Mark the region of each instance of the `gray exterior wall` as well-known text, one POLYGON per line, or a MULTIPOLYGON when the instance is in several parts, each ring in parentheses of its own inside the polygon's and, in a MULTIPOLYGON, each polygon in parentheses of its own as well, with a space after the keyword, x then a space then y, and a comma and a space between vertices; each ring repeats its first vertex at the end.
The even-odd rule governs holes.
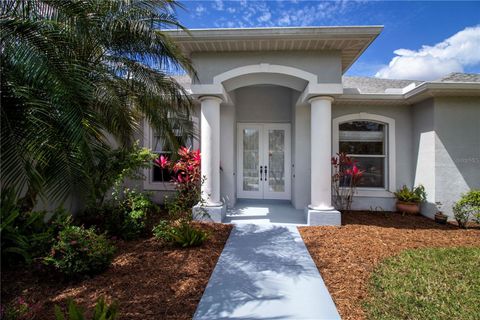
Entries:
POLYGON ((427 199, 426 203, 422 204, 422 213, 427 216, 432 217, 435 213, 436 209, 435 204, 436 199, 435 194, 435 142, 436 138, 435 129, 434 109, 435 107, 433 99, 428 99, 412 107, 413 138, 412 145, 413 151, 412 156, 412 160, 414 179, 413 183, 409 187, 421 185, 425 187, 427 194, 427 199))
POLYGON ((235 98, 236 96, 235 106, 237 122, 251 123, 262 122, 277 122, 290 123, 292 115, 291 112, 291 90, 288 88, 268 85, 264 86, 260 85, 261 86, 252 86, 240 88, 235 91, 235 98))
POLYGON ((461 194, 473 189, 480 189, 480 99, 473 97, 439 97, 434 99, 430 99, 413 106, 414 135, 413 140, 414 153, 413 157, 415 180, 415 185, 423 184, 427 192, 427 201, 422 207, 422 213, 427 216, 433 217, 436 211, 436 202, 442 202, 441 210, 452 218, 453 217, 452 206, 460 198, 461 194))
POLYGON ((310 204, 311 181, 310 160, 311 155, 310 150, 311 141, 310 136, 310 104, 305 103, 295 105, 294 110, 294 138, 293 143, 295 147, 295 153, 292 158, 293 167, 292 186, 292 191, 295 196, 292 200, 293 206, 297 209, 303 209, 310 204))
POLYGON ((461 196, 461 194, 473 189, 480 189, 480 98, 467 98, 444 97, 435 99, 435 130, 436 134, 435 149, 435 174, 436 180, 435 195, 436 201, 441 201, 444 205, 443 209, 447 214, 452 215, 452 206, 461 196))
POLYGON ((290 51, 287 56, 284 52, 276 51, 270 52, 224 52, 212 54, 213 53, 193 53, 192 58, 193 63, 198 75, 198 83, 203 84, 212 84, 214 76, 238 67, 253 65, 264 63, 281 65, 293 67, 316 74, 318 77, 318 83, 341 83, 341 55, 339 51, 290 51))
POLYGON ((234 207, 236 200, 236 152, 236 109, 234 105, 223 104, 221 105, 220 114, 221 119, 220 128, 221 133, 220 142, 220 164, 222 169, 220 173, 220 186, 221 198, 228 207, 234 207))
POLYGON ((417 125, 414 134, 414 162, 416 162, 415 181, 416 186, 421 183, 425 185, 428 196, 427 201, 423 206, 422 213, 430 217, 434 215, 436 211, 435 202, 442 202, 441 210, 453 218, 452 205, 461 198, 461 194, 473 189, 480 189, 480 99, 473 97, 438 97, 414 106, 414 121, 417 125))

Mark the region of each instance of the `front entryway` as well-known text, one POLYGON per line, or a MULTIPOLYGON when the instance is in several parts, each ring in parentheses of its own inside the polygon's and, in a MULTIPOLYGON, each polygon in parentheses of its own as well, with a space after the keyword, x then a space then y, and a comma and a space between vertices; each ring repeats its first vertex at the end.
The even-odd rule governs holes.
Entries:
POLYGON ((237 129, 237 194, 238 198, 262 199, 276 199, 291 200, 291 178, 290 174, 291 160, 291 149, 290 124, 284 123, 239 123, 237 129))

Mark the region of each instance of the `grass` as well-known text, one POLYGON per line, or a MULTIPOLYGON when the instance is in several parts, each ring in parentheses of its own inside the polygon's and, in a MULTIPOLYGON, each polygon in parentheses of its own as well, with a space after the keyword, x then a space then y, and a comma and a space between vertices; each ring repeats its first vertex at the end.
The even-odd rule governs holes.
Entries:
POLYGON ((480 248, 428 248, 408 250, 394 257, 387 259, 376 268, 371 278, 369 286, 369 297, 364 305, 368 319, 433 319, 437 320, 448 319, 478 319, 480 312, 480 248))

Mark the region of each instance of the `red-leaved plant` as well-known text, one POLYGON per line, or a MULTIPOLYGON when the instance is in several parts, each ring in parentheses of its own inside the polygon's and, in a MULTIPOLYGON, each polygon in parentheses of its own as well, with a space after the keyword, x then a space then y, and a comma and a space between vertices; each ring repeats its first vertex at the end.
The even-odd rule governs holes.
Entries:
POLYGON ((358 161, 351 158, 345 153, 337 153, 337 157, 332 157, 331 161, 333 168, 332 182, 333 202, 335 207, 342 210, 350 210, 353 199, 353 195, 355 194, 358 183, 360 180, 364 171, 360 170, 358 166, 358 161))
POLYGON ((172 182, 174 182, 177 193, 176 197, 172 202, 167 202, 167 208, 171 214, 184 214, 191 213, 191 208, 200 201, 202 177, 201 176, 201 159, 199 150, 191 150, 190 148, 182 147, 178 150, 179 158, 174 161, 168 159, 168 157, 162 155, 154 161, 155 165, 156 165, 163 169, 167 169, 173 172, 172 182))

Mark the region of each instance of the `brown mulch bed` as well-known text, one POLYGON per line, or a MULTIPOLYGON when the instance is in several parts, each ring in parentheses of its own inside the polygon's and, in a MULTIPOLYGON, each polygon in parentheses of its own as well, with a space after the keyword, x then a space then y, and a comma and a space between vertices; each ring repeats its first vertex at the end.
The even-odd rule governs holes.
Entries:
POLYGON ((342 214, 342 227, 303 227, 299 228, 301 235, 325 282, 334 300, 342 319, 360 320, 366 318, 362 308, 362 304, 367 295, 367 287, 370 275, 376 266, 382 259, 396 254, 405 249, 428 247, 439 247, 480 246, 480 228, 464 230, 452 225, 442 226, 427 218, 420 216, 405 216, 395 213, 365 212, 350 212, 342 214))
POLYGON ((211 233, 211 237, 200 247, 182 249, 163 244, 153 238, 117 243, 118 250, 111 266, 107 271, 95 277, 74 283, 62 281, 57 277, 45 273, 22 270, 14 271, 2 271, 2 302, 7 301, 17 296, 22 296, 28 302, 38 302, 43 305, 38 313, 39 319, 53 319, 53 304, 65 305, 68 298, 72 298, 85 308, 92 309, 99 297, 103 296, 108 301, 118 301, 120 309, 120 319, 191 319, 231 230, 232 225, 205 223, 197 223, 211 233))

